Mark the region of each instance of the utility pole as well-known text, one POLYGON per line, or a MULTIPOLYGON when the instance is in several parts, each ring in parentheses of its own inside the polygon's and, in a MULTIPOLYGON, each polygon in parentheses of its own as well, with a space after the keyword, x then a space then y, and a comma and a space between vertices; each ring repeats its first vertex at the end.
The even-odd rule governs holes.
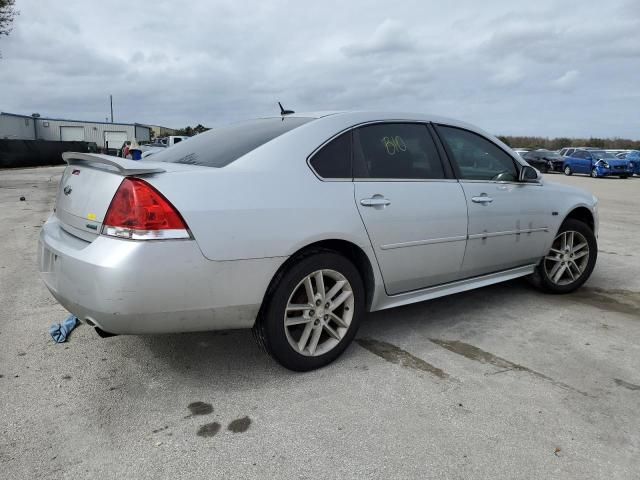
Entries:
POLYGON ((113 116, 113 101, 111 93, 110 96, 110 105, 111 119, 111 123, 115 122, 114 121, 113 116))

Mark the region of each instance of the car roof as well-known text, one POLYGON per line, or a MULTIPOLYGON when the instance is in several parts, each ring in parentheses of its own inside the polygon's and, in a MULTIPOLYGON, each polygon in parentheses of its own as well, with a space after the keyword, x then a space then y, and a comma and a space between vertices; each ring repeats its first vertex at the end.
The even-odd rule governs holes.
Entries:
POLYGON ((289 117, 314 118, 317 119, 332 116, 339 116, 347 119, 351 118, 359 122, 363 118, 368 117, 372 121, 380 120, 383 121, 396 120, 429 122, 438 123, 444 123, 452 125, 461 125, 476 130, 478 127, 452 118, 438 115, 420 113, 414 112, 392 111, 381 111, 356 110, 352 111, 326 111, 302 112, 285 115, 289 117))

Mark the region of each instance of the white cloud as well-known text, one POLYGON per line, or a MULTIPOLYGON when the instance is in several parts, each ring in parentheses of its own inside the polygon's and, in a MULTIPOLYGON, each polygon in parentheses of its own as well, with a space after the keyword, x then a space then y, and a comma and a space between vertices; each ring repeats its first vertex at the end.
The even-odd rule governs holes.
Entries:
POLYGON ((574 87, 578 80, 580 75, 577 70, 569 70, 551 82, 552 85, 559 88, 563 90, 568 90, 574 87))

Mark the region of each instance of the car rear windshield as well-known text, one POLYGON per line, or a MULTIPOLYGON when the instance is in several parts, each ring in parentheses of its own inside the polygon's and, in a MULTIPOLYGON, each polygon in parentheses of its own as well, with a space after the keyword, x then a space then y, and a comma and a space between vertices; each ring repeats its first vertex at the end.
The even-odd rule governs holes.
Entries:
POLYGON ((214 129, 191 138, 159 154, 147 157, 148 160, 190 164, 219 168, 227 165, 253 150, 281 135, 302 125, 309 122, 313 118, 291 117, 273 117, 275 118, 254 119, 214 129))

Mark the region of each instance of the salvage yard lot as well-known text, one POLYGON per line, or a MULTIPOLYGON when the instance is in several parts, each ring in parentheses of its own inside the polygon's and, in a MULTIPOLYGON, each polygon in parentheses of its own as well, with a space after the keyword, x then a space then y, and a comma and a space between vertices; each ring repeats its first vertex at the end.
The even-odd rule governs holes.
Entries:
POLYGON ((424 303, 368 315, 354 343, 336 363, 318 371, 299 375, 283 369, 260 351, 247 331, 100 339, 88 326, 79 326, 66 344, 55 345, 48 334, 49 324, 62 321, 67 314, 48 293, 36 271, 36 245, 40 227, 50 213, 62 167, 0 171, 0 466, 3 478, 290 478, 637 478, 640 461, 640 178, 622 180, 548 174, 545 179, 584 187, 600 198, 599 256, 595 272, 584 287, 570 296, 543 295, 519 280, 424 303))

